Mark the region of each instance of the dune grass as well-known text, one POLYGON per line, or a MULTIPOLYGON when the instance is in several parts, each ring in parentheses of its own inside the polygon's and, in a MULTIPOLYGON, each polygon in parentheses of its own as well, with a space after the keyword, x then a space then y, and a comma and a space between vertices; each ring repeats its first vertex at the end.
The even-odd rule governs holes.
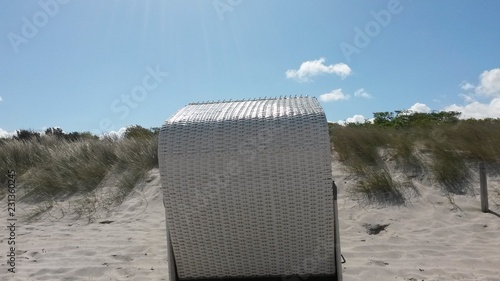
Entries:
POLYGON ((473 188, 471 184, 472 174, 468 165, 484 162, 494 165, 500 162, 500 119, 488 119, 486 120, 456 120, 452 122, 435 122, 431 121, 403 126, 390 126, 370 123, 360 124, 350 124, 343 126, 336 124, 330 124, 330 133, 332 146, 340 161, 344 162, 351 172, 360 175, 364 180, 350 191, 354 194, 363 195, 370 203, 391 202, 397 205, 404 203, 405 192, 402 188, 402 184, 392 179, 386 165, 388 159, 394 160, 396 164, 396 169, 405 174, 410 178, 429 173, 447 195, 474 195, 473 188), (432 161, 428 166, 422 159, 422 154, 429 154, 432 161), (395 200, 386 200, 389 193, 395 200))
POLYGON ((155 134, 126 138, 122 140, 114 140, 110 138, 98 139, 88 139, 76 141, 69 141, 51 136, 43 136, 36 140, 22 141, 12 139, 3 141, 0 145, 0 168, 3 172, 13 168, 17 173, 20 186, 25 200, 49 201, 59 197, 64 197, 76 194, 86 194, 95 190, 109 173, 114 173, 118 179, 118 185, 124 197, 145 175, 151 169, 158 166, 157 145, 157 139, 155 134))
POLYGON ((406 201, 406 194, 407 189, 402 188, 402 183, 395 181, 391 176, 389 172, 385 170, 365 169, 363 173, 363 178, 353 189, 349 190, 351 196, 355 198, 363 204, 377 204, 382 206, 391 205, 404 205, 406 201))
POLYGON ((414 149, 415 143, 409 140, 411 136, 407 130, 397 130, 393 128, 387 128, 369 125, 359 126, 330 124, 330 133, 332 146, 340 161, 344 162, 350 171, 360 176, 362 180, 348 192, 364 204, 395 205, 404 205, 408 197, 412 196, 411 188, 408 188, 407 181, 403 182, 399 182, 393 179, 386 162, 391 159, 396 161, 401 168, 408 172, 416 173, 422 170, 420 161, 414 153, 414 149))
MULTIPOLYGON (((460 120, 451 118, 448 114, 432 116, 419 115, 418 118, 403 114, 401 119, 390 117, 390 114, 378 115, 383 117, 378 123, 350 124, 343 126, 336 124, 329 124, 331 141, 334 151, 342 162, 349 168, 350 172, 360 176, 361 181, 348 192, 364 202, 386 205, 405 205, 409 197, 419 193, 411 186, 411 179, 428 175, 439 184, 446 195, 464 194, 469 195, 474 193, 470 183, 472 175, 468 165, 481 161, 497 165, 500 161, 500 119, 474 120, 460 120), (408 177, 396 180, 391 175, 395 169, 408 177), (427 155, 431 163, 422 160, 422 155, 427 155)), ((139 126, 133 126, 128 129, 124 139, 99 138, 93 137, 79 138, 78 133, 75 138, 59 137, 53 134, 31 137, 28 131, 23 132, 30 138, 6 139, 0 140, 0 170, 5 172, 10 169, 16 170, 20 186, 24 195, 21 200, 32 200, 43 203, 43 209, 50 209, 55 199, 77 194, 81 195, 79 213, 90 217, 95 210, 96 191, 108 174, 117 178, 118 190, 113 196, 99 199, 107 204, 122 202, 126 196, 145 176, 148 171, 158 166, 157 143, 158 129, 145 129, 139 126)))

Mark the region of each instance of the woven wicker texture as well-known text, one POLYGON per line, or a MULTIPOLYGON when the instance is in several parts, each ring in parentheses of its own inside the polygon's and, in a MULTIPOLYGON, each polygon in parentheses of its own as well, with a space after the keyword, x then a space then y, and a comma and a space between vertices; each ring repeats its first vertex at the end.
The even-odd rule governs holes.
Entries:
POLYGON ((287 97, 283 98, 220 102, 192 103, 181 109, 163 124, 159 138, 159 152, 161 179, 165 202, 167 226, 172 244, 179 279, 234 277, 254 277, 305 274, 335 274, 334 253, 334 216, 329 138, 326 119, 323 111, 316 99, 311 97, 287 97))

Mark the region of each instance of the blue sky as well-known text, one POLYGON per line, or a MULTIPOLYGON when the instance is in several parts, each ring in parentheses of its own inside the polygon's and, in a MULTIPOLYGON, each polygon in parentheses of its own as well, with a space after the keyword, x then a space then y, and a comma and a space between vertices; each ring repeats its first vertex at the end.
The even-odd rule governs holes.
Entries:
POLYGON ((329 121, 369 119, 374 112, 407 109, 418 111, 439 110, 459 110, 466 117, 500 117, 500 1, 449 1, 383 0, 377 1, 219 0, 117 1, 87 0, 72 0, 6 1, 0 2, 0 131, 0 135, 6 135, 18 129, 42 130, 56 125, 67 131, 90 131, 96 134, 113 131, 136 124, 146 127, 158 127, 179 109, 190 102, 295 95, 309 95, 319 98, 329 121))

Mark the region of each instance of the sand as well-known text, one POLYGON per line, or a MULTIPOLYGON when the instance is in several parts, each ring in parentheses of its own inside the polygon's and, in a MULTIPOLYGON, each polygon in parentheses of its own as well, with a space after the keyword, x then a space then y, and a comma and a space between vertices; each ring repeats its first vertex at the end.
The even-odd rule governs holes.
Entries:
MULTIPOLYGON (((414 281, 427 280, 500 280, 500 214, 500 210, 495 202, 500 203, 500 197, 493 189, 500 189, 500 177, 489 177, 490 193, 490 209, 497 213, 481 213, 479 196, 454 196, 456 207, 430 181, 420 180, 414 182, 420 194, 403 207, 383 207, 362 205, 347 195, 346 189, 360 179, 350 176, 341 166, 334 166, 334 174, 339 190, 339 208, 342 252, 347 261, 343 266, 344 280, 405 280, 414 281)), ((0 238, 0 280, 167 280, 164 207, 160 187, 158 170, 152 170, 147 182, 142 183, 126 200, 120 207, 90 223, 88 218, 81 217, 77 219, 54 208, 34 222, 18 221, 16 225, 16 274, 8 272, 7 256, 7 230, 2 230, 0 238)), ((7 220, 6 200, 2 199, 0 221, 5 224, 7 220)), ((18 203, 18 215, 28 211, 30 206, 18 203)))
MULTIPOLYGON (((87 217, 76 220, 69 217, 60 217, 61 213, 56 210, 51 210, 51 216, 44 215, 41 221, 29 223, 19 222, 16 241, 16 273, 12 274, 6 270, 10 267, 6 262, 7 245, 5 239, 0 239, 2 258, 0 266, 0 280, 142 280, 166 280, 166 247, 165 216, 161 192, 159 186, 159 172, 154 170, 149 182, 139 186, 111 216, 99 219, 89 225, 87 217)), ((0 220, 5 223, 7 211, 3 207, 0 220)))
MULTIPOLYGON (((348 196, 345 191, 349 186, 356 183, 358 179, 351 177, 337 168, 335 175, 339 189, 339 215, 342 253, 347 261, 343 266, 344 280, 395 280, 424 281, 465 280, 500 280, 500 209, 492 200, 500 203, 499 195, 493 192, 493 188, 500 188, 498 177, 489 178, 490 192, 490 210, 497 213, 482 213, 479 196, 453 196, 456 207, 439 191, 439 187, 427 182, 426 186, 419 181, 413 181, 420 195, 411 199, 409 205, 402 207, 386 207, 362 206, 348 196), (370 234, 368 230, 378 225, 386 227, 377 234, 370 234)), ((474 184, 479 186, 478 179, 474 184)), ((478 188, 475 193, 480 194, 478 188)))

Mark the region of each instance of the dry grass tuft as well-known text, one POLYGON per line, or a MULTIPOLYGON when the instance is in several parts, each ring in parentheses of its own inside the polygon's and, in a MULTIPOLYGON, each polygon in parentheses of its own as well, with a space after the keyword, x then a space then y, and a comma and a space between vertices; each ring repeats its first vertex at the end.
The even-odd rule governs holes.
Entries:
POLYGON ((383 170, 377 171, 369 170, 363 175, 364 180, 360 181, 351 191, 354 197, 363 204, 390 205, 404 205, 406 200, 401 183, 395 181, 387 171, 383 170))

